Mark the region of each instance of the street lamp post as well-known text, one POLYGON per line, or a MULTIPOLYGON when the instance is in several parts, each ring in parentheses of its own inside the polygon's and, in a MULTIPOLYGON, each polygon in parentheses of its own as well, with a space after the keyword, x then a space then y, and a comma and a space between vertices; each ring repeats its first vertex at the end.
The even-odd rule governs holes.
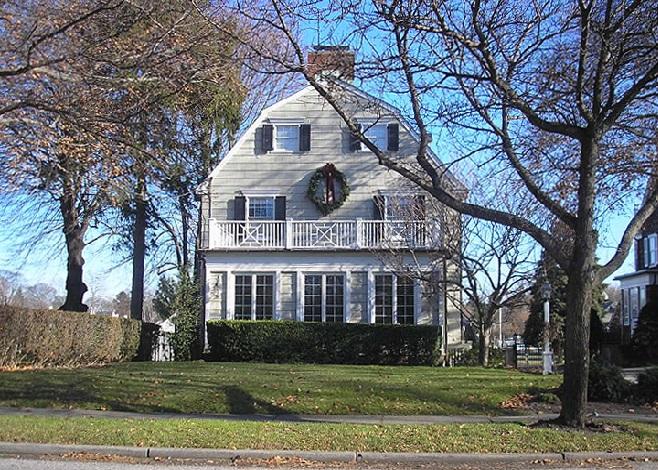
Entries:
POLYGON ((543 305, 544 311, 544 327, 543 336, 544 340, 543 361, 543 375, 547 375, 552 373, 553 359, 553 354, 550 348, 550 304, 551 286, 549 282, 545 281, 541 287, 541 294, 544 301, 543 305))

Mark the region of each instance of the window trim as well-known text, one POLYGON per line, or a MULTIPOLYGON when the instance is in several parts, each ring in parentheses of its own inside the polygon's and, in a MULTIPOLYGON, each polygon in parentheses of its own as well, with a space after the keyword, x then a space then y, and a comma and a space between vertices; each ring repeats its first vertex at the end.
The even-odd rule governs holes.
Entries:
POLYGON ((272 139, 273 143, 271 152, 275 152, 287 154, 301 153, 301 126, 307 123, 299 119, 289 119, 281 118, 279 119, 270 119, 270 123, 273 127, 273 137, 272 139), (278 138, 277 136, 279 127, 283 126, 295 126, 297 129, 297 148, 294 150, 283 149, 278 146, 278 138))

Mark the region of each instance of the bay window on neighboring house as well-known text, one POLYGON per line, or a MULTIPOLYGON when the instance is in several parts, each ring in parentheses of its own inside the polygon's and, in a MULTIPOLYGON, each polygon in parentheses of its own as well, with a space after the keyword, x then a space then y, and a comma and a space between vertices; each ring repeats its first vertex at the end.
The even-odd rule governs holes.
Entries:
POLYGON ((269 320, 273 319, 274 305, 274 276, 270 274, 235 274, 234 315, 235 320, 269 320))
POLYGON ((415 315, 418 301, 416 293, 416 286, 414 280, 403 276, 396 276, 392 274, 375 274, 374 279, 374 302, 375 312, 374 323, 379 324, 402 324, 413 325, 415 322, 415 315))
POLYGON ((344 305, 345 295, 345 276, 341 274, 306 274, 304 277, 304 321, 309 322, 343 322, 345 317, 344 305))

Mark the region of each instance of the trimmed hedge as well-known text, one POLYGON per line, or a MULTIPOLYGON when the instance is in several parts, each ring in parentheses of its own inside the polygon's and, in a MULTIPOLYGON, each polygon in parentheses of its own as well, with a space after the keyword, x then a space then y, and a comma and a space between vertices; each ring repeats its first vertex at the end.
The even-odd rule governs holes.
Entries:
POLYGON ((309 323, 290 321, 210 321, 207 325, 210 352, 209 359, 213 361, 224 361, 247 362, 251 361, 287 363, 303 362, 308 363, 358 364, 385 364, 430 365, 438 362, 440 355, 440 328, 435 326, 415 326, 330 323, 309 323))
POLYGON ((102 316, 97 316, 86 313, 70 312, 54 310, 37 310, 2 306, 0 310, 0 367, 13 367, 23 365, 42 366, 78 366, 131 360, 136 356, 140 341, 141 325, 139 321, 102 316))

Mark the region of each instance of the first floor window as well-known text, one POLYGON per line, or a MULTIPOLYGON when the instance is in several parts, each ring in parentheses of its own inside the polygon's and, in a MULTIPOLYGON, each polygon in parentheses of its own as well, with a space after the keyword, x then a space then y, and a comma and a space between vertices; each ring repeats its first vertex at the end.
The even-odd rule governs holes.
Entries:
POLYGON ((252 286, 252 275, 235 275, 235 320, 251 320, 251 312, 252 304, 251 300, 252 286))
POLYGON ((393 275, 375 275, 375 323, 382 324, 393 324, 393 275))
POLYGON ((399 277, 397 280, 397 322, 400 324, 414 324, 414 303, 415 299, 414 292, 414 284, 413 280, 407 277, 399 277))
POLYGON ((375 323, 380 324, 414 324, 415 314, 415 288, 413 279, 405 277, 400 277, 394 278, 393 274, 376 274, 375 279, 375 323))
POLYGON ((344 322, 344 285, 345 279, 343 275, 315 274, 308 274, 304 276, 304 321, 311 322, 344 322))
POLYGON ((273 318, 274 290, 274 276, 270 274, 246 274, 246 275, 235 275, 235 314, 234 316, 236 320, 269 320, 273 318))

